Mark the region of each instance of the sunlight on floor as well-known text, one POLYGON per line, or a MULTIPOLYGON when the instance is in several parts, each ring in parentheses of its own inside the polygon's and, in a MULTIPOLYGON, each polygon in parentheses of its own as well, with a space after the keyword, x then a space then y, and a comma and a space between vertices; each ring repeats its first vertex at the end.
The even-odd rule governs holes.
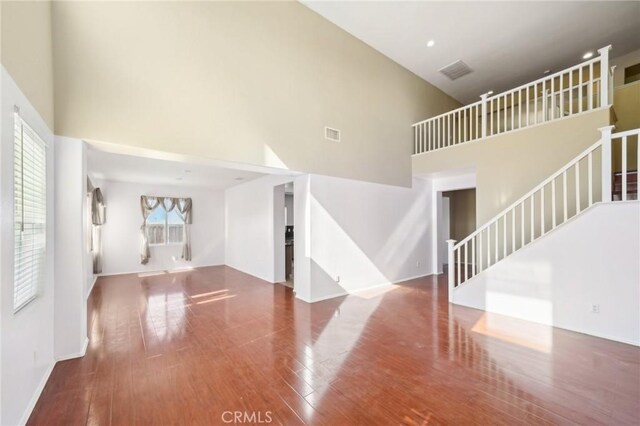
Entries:
POLYGON ((553 347, 552 328, 553 327, 521 320, 510 318, 507 322, 504 317, 484 313, 474 325, 471 331, 490 337, 496 338, 506 342, 514 344, 545 353, 550 353, 553 347))

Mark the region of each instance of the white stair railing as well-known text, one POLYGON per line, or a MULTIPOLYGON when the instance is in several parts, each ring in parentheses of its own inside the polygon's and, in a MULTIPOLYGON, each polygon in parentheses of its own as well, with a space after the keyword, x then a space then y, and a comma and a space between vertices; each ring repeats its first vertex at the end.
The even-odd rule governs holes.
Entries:
POLYGON ((638 198, 637 178, 640 155, 638 144, 640 129, 612 134, 613 125, 600 129, 602 138, 492 219, 457 244, 455 240, 448 240, 448 276, 450 301, 454 289, 499 261, 564 223, 596 203, 602 201, 625 201, 638 198))
POLYGON ((413 155, 432 151, 548 122, 612 104, 612 76, 608 58, 611 45, 598 50, 599 56, 574 66, 511 90, 492 96, 482 95, 480 101, 417 123, 413 124, 413 155))

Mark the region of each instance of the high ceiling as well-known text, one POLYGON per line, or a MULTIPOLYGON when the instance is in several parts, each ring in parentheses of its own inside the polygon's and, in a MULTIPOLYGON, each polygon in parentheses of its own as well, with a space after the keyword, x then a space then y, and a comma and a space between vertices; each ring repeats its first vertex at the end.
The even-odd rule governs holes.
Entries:
POLYGON ((497 93, 542 77, 545 70, 557 71, 582 61, 583 53, 613 44, 612 58, 640 48, 640 1, 623 2, 613 1, 591 2, 404 2, 397 1, 373 2, 340 1, 336 2, 312 1, 304 0, 304 4, 324 17, 445 92, 465 104, 477 101, 480 94, 492 90, 497 93), (439 69, 460 59, 473 69, 472 73, 453 81, 438 72, 439 69), (429 40, 435 40, 434 47, 426 47, 429 40))

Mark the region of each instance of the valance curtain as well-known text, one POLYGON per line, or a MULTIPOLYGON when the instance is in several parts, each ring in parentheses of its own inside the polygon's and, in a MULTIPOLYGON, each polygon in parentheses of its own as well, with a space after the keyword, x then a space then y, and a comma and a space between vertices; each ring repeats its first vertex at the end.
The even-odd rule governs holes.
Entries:
POLYGON ((141 251, 141 264, 147 264, 150 258, 150 253, 148 239, 146 230, 147 218, 155 208, 160 206, 168 213, 175 209, 179 214, 184 223, 183 232, 183 243, 182 258, 187 261, 191 261, 191 253, 190 226, 192 222, 192 198, 161 197, 143 195, 140 202, 143 219, 143 223, 141 229, 142 242, 141 251))
POLYGON ((106 209, 103 196, 100 188, 93 188, 91 192, 91 222, 92 226, 91 245, 93 261, 93 272, 96 274, 102 272, 102 246, 101 239, 102 227, 106 222, 106 209))

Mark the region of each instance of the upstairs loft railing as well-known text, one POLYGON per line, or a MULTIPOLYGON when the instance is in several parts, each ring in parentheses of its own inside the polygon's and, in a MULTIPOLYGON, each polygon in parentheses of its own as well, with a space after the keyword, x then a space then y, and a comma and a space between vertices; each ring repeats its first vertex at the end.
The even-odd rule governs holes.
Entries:
POLYGON ((639 147, 640 129, 636 129, 612 134, 613 125, 601 129, 601 139, 499 214, 457 244, 454 240, 449 240, 448 266, 449 294, 450 300, 454 289, 468 280, 514 252, 536 240, 598 202, 638 200, 637 174, 640 161, 640 151, 639 147))
POLYGON ((482 95, 480 101, 417 123, 413 124, 413 154, 424 153, 532 126, 600 108, 612 104, 613 88, 612 69, 609 68, 609 52, 611 45, 598 50, 599 56, 564 70, 508 91, 492 96, 482 95))

